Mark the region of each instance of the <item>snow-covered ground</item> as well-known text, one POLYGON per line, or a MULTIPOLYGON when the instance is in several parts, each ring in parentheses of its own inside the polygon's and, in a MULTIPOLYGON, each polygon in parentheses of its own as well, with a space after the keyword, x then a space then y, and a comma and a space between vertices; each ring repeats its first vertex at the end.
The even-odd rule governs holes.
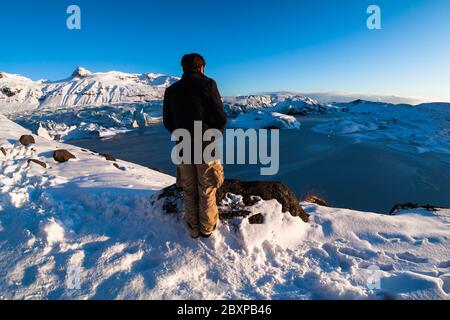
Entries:
POLYGON ((266 217, 263 225, 252 225, 247 218, 238 218, 221 224, 217 234, 207 240, 191 240, 185 231, 182 216, 164 214, 157 196, 159 190, 174 183, 174 178, 147 168, 120 160, 112 161, 89 151, 36 136, 36 144, 26 147, 19 144, 18 138, 30 132, 0 115, 0 146, 4 148, 6 156, 0 150, 0 297, 7 299, 115 298, 120 299, 227 299, 231 298, 258 299, 380 299, 384 298, 413 299, 448 299, 450 290, 450 210, 431 212, 417 209, 404 211, 395 216, 324 207, 304 202, 302 206, 311 215, 309 224, 280 211, 282 206, 275 200, 259 202, 248 209, 253 213, 261 213, 266 217), (52 158, 53 151, 60 148, 67 149, 78 158, 58 165, 52 158), (26 163, 31 157, 47 163, 46 169, 34 163, 26 163), (380 288, 369 289, 368 282, 379 279, 380 288))

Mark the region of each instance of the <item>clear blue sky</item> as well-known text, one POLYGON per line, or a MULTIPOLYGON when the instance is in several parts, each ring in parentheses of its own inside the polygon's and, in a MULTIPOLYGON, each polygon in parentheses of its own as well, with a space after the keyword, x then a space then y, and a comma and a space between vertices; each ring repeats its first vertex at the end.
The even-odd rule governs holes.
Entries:
POLYGON ((1 30, 0 71, 23 74, 34 79, 45 78, 54 80, 67 77, 78 64, 94 71, 157 72, 180 76, 179 61, 181 54, 194 51, 202 53, 207 60, 207 74, 217 80, 223 94, 241 94, 265 91, 292 90, 304 92, 319 91, 332 91, 421 97, 450 102, 450 0, 347 0, 343 1, 261 0, 193 0, 149 1, 139 0, 116 1, 96 0, 29 0, 1 1, 0 22, 1 30), (382 30, 372 32, 366 28, 366 10, 369 4, 378 4, 382 11, 382 30), (82 30, 70 31, 66 28, 66 7, 74 3, 81 7, 82 30))

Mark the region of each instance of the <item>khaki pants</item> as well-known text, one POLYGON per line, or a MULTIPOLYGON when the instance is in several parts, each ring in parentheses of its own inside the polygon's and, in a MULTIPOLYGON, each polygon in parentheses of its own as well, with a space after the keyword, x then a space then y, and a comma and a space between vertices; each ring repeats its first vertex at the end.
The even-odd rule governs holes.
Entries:
POLYGON ((184 205, 185 215, 189 233, 193 237, 199 236, 200 232, 206 235, 210 235, 215 229, 218 223, 218 209, 216 203, 216 191, 224 183, 224 173, 222 164, 219 162, 210 162, 212 163, 199 165, 189 164, 184 164, 177 166, 177 186, 183 188, 184 198, 184 205))

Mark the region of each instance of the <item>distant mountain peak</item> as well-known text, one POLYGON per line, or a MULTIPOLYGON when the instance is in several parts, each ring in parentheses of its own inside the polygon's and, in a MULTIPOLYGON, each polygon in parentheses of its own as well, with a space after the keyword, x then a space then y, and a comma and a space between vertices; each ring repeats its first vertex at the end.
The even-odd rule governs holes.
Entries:
POLYGON ((72 74, 72 77, 75 78, 84 78, 89 76, 92 75, 92 72, 85 68, 80 66, 78 66, 74 71, 72 74))

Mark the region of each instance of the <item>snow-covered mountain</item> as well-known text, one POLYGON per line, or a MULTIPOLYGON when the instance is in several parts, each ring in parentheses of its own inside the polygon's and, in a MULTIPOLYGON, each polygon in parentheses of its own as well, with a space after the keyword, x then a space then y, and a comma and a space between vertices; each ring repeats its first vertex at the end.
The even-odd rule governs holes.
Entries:
POLYGON ((35 109, 39 107, 63 107, 108 105, 122 103, 144 103, 161 99, 166 88, 179 79, 171 76, 153 73, 143 74, 130 74, 116 71, 93 73, 83 67, 78 67, 69 78, 55 82, 43 80, 35 81, 22 76, 4 73, 0 73, 0 112, 7 114, 14 112, 35 109))
POLYGON ((284 114, 295 115, 318 114, 325 114, 338 112, 345 110, 335 106, 332 104, 324 104, 303 95, 292 93, 272 93, 274 94, 260 95, 232 96, 224 97, 224 108, 228 115, 235 116, 243 113, 247 113, 255 111, 265 110, 271 112, 279 112, 284 114))

